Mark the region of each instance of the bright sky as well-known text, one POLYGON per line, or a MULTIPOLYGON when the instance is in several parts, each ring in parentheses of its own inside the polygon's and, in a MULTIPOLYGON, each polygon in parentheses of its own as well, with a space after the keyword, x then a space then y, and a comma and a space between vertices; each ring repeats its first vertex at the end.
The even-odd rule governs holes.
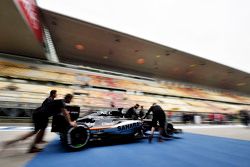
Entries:
POLYGON ((37 0, 39 6, 43 8, 76 18, 99 25, 142 38, 155 42, 205 58, 239 69, 246 72, 250 73, 250 0, 122 0, 46 0, 37 0))

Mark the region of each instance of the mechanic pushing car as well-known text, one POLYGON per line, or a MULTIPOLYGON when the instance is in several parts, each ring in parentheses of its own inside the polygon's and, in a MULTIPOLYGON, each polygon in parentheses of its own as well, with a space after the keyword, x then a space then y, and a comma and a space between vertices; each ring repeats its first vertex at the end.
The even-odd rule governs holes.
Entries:
MULTIPOLYGON (((44 133, 45 133, 45 129, 41 129, 38 131, 31 131, 23 135, 15 140, 13 140, 5 142, 4 147, 5 147, 14 143, 21 140, 24 140, 38 133, 39 133, 40 139, 41 140, 36 142, 41 143, 46 143, 46 141, 43 141, 44 133)), ((32 114, 37 110, 39 110, 47 105, 54 100, 57 96, 57 90, 51 90, 50 93, 49 97, 46 98, 43 102, 41 106, 36 109, 35 110, 32 114)), ((45 127, 46 126, 47 128, 48 121, 43 123, 45 127)), ((32 153, 32 150, 31 151, 32 153)))
MULTIPOLYGON (((57 96, 57 90, 51 90, 50 92, 50 96, 45 99, 42 104, 41 107, 38 108, 38 110, 43 107, 44 107, 54 100, 57 96)), ((38 132, 42 134, 41 135, 40 141, 37 142, 41 143, 45 143, 47 142, 43 140, 45 133, 45 129, 41 130, 38 132)), ((31 132, 30 135, 34 135, 35 134, 31 132)), ((48 125, 48 122, 47 123, 48 125)))
POLYGON ((148 139, 150 144, 152 141, 152 140, 154 133, 155 129, 157 126, 157 122, 159 122, 159 133, 158 142, 163 142, 162 137, 163 131, 165 126, 166 118, 164 110, 158 105, 155 103, 153 103, 153 104, 148 111, 145 116, 146 118, 151 112, 153 113, 152 126, 151 130, 151 134, 148 139))
MULTIPOLYGON (((42 130, 44 131, 46 128, 48 124, 48 118, 52 116, 58 115, 58 114, 62 113, 68 122, 71 126, 75 127, 77 126, 76 122, 72 122, 69 114, 65 107, 65 103, 70 103, 73 97, 73 95, 69 94, 67 94, 64 99, 56 100, 54 100, 49 103, 43 107, 41 107, 34 112, 32 116, 33 122, 35 127, 33 133, 34 134, 36 134, 36 136, 34 141, 31 145, 29 152, 30 153, 32 153, 42 151, 42 149, 38 148, 37 145, 41 140, 42 136, 43 136, 42 133, 38 133, 42 130)), ((26 135, 24 135, 19 138, 14 140, 8 141, 4 144, 7 146, 10 145, 21 140, 23 140, 27 138, 26 135)))

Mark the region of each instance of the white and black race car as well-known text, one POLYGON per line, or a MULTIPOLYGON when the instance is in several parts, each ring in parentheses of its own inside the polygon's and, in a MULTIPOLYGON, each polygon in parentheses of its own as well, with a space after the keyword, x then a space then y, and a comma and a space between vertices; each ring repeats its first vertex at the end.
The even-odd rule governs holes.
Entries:
MULTIPOLYGON (((93 111, 89 114, 79 119, 80 107, 76 106, 68 106, 67 109, 70 113, 72 121, 76 120, 77 124, 77 127, 71 127, 68 123, 63 116, 59 115, 53 117, 52 126, 52 132, 58 132, 60 136, 61 141, 63 145, 72 150, 79 150, 85 148, 88 143, 94 141, 98 141, 128 139, 137 139, 144 138, 146 134, 144 133, 151 128, 150 124, 150 120, 131 120, 123 117, 122 112, 118 110, 116 111, 103 111, 105 110, 97 111, 93 111)), ((182 131, 173 128, 172 124, 167 124, 164 135, 168 137, 174 133, 178 133, 182 131)))

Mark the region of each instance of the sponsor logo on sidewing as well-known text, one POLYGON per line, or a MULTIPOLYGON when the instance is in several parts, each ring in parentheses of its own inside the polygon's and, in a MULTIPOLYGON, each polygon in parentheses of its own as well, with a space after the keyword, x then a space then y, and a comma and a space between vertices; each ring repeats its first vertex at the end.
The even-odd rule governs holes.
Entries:
POLYGON ((119 131, 121 131, 131 129, 137 127, 141 126, 140 125, 140 123, 138 122, 130 124, 119 126, 117 127, 119 131))

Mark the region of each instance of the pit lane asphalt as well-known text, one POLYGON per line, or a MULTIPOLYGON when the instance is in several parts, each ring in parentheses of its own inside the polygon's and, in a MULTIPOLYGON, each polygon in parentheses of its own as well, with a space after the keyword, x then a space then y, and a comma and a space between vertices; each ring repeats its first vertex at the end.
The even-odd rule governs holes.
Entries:
MULTIPOLYGON (((181 128, 186 132, 190 132, 196 134, 201 134, 206 135, 223 137, 243 140, 250 141, 250 128, 247 128, 241 125, 203 125, 199 126, 195 125, 178 125, 180 126, 176 126, 176 128, 181 128)), ((30 139, 22 142, 19 142, 12 146, 4 150, 1 150, 0 157, 0 166, 17 167, 24 166, 37 154, 28 154, 26 153, 28 149, 30 143, 32 142, 33 138, 30 139)), ((3 141, 6 141, 15 138, 20 135, 30 130, 29 125, 31 124, 0 124, 0 127, 12 127, 10 130, 5 130, 0 128, 0 143, 2 144, 3 141), (16 131, 13 127, 18 127, 16 131), (21 127, 27 127, 25 128, 19 128, 21 127), (29 127, 29 130, 25 129, 29 127)), ((57 135, 53 133, 48 132, 49 130, 46 132, 45 140, 50 141, 52 141, 57 135)), ((41 147, 45 147, 47 145, 40 145, 41 147)))

